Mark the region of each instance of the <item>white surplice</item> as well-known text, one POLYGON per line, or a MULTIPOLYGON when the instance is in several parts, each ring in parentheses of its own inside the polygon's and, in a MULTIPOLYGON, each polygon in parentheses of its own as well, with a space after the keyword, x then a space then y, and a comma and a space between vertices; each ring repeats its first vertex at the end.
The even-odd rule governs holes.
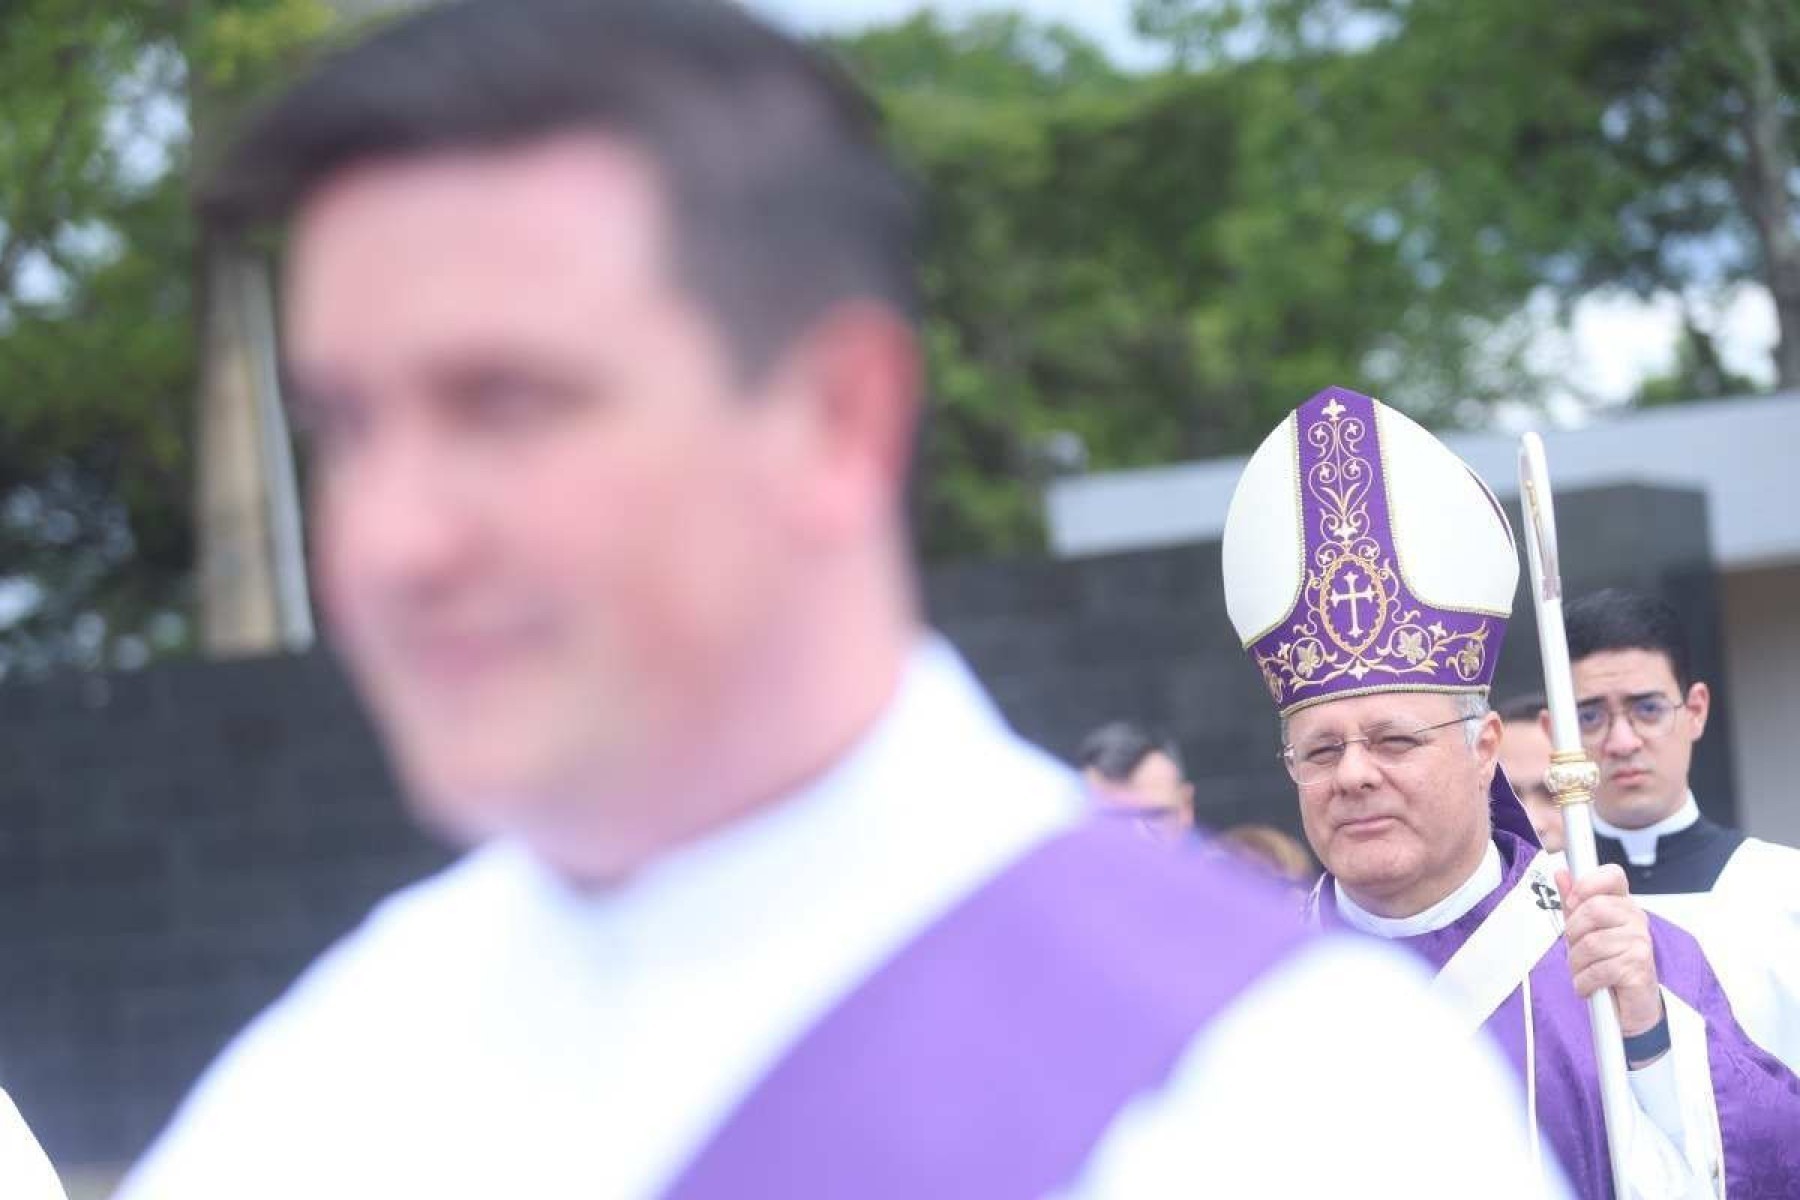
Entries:
POLYGON ((1739 1024, 1754 1041, 1800 1075, 1800 850, 1745 835, 1721 862, 1702 847, 1688 855, 1688 843, 1702 836, 1738 835, 1704 820, 1691 791, 1680 809, 1663 820, 1640 830, 1626 830, 1595 817, 1596 835, 1619 841, 1627 859, 1633 894, 1643 907, 1689 932, 1700 945, 1726 993, 1739 1024))
POLYGON ((7 1200, 66 1200, 64 1189, 52 1165, 8 1094, 0 1089, 0 1196, 7 1200))

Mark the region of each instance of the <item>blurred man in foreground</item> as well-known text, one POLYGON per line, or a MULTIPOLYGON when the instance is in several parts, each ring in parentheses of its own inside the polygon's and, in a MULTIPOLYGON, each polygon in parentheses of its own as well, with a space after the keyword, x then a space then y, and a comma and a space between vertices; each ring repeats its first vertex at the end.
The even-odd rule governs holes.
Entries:
POLYGON ((1620 866, 1644 906, 1688 930, 1698 940, 1724 983, 1738 1019, 1758 1042, 1800 1072, 1800 851, 1751 837, 1703 817, 1688 780, 1694 748, 1704 733, 1712 699, 1708 684, 1693 677, 1689 648, 1677 614, 1665 601, 1635 593, 1607 589, 1569 604, 1566 615, 1580 730, 1588 753, 1602 768, 1601 784, 1595 798, 1596 839, 1601 861, 1620 866))
POLYGON ((1682 931, 1642 914, 1614 866, 1575 883, 1548 862, 1523 811, 1495 769, 1502 725, 1485 701, 1517 583, 1519 557, 1501 509, 1480 479, 1431 434, 1388 406, 1346 389, 1329 387, 1281 423, 1250 459, 1232 497, 1221 546, 1228 611, 1280 712, 1284 763, 1296 786, 1303 827, 1327 874, 1317 895, 1320 920, 1406 945, 1428 962, 1470 1031, 1485 1028, 1506 1048, 1525 1086, 1523 1104, 1585 1198, 1800 1194, 1800 1080, 1745 1036, 1698 946, 1682 931), (1624 1178, 1613 1179, 1586 998, 1604 987, 1617 1005, 1633 1103, 1620 1130, 1624 1178))
POLYGON ((433 1197, 903 1197, 1436 1195, 1447 1173, 1483 1157, 1464 1195, 1512 1196, 1529 1178, 1521 1132, 1488 1061, 1454 1039, 1395 959, 1291 931, 1252 884, 1085 813, 1077 777, 1013 736, 953 651, 923 628, 902 500, 920 393, 909 193, 878 145, 866 105, 827 63, 721 0, 475 0, 432 8, 327 61, 265 112, 210 189, 214 221, 288 221, 284 316, 290 400, 312 439, 312 538, 326 618, 423 820, 475 846, 458 865, 386 902, 224 1051, 124 1188, 131 1200, 433 1197), (1287 1154, 1295 1128, 1308 1129, 1309 1154, 1287 1154))
POLYGON ((1081 741, 1076 760, 1092 795, 1112 811, 1132 816, 1156 831, 1176 835, 1193 829, 1193 785, 1187 780, 1178 745, 1171 740, 1157 738, 1131 722, 1115 721, 1096 729, 1081 741))
POLYGON ((1546 726, 1546 703, 1542 694, 1528 694, 1502 702, 1494 708, 1501 718, 1503 731, 1498 753, 1501 766, 1516 795, 1524 806, 1541 846, 1548 853, 1555 854, 1563 851, 1563 830, 1562 815, 1546 782, 1553 747, 1546 726))

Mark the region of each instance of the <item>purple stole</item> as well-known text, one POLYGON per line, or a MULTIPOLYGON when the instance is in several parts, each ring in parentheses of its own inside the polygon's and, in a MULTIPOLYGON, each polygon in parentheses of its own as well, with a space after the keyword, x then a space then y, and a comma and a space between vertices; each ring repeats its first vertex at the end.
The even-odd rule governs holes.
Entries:
MULTIPOLYGON (((1735 1200, 1751 1197, 1800 1197, 1800 1080, 1748 1038, 1734 1019, 1722 989, 1692 936, 1652 914, 1650 920, 1660 982, 1705 1018, 1710 1065, 1725 1155, 1728 1196, 1735 1200)), ((1559 1157, 1577 1196, 1599 1200, 1614 1196, 1588 1010, 1572 986, 1566 941, 1558 938, 1532 969, 1538 1124, 1559 1157)), ((1501 826, 1492 833, 1504 866, 1503 884, 1462 918, 1443 929, 1397 941, 1440 970, 1522 878, 1539 847, 1501 826)), ((1515 988, 1484 1025, 1523 1077, 1526 1066, 1524 1014, 1521 989, 1515 988)), ((1327 886, 1320 901, 1328 923, 1335 922, 1334 893, 1327 886)))
POLYGON ((1308 937, 1272 893, 1198 848, 1154 844, 1117 823, 1095 821, 1039 845, 931 925, 817 1022, 745 1098, 666 1194, 674 1200, 764 1196, 793 1200, 855 1196, 858 1200, 1037 1197, 1073 1180, 1113 1119, 1135 1097, 1158 1088, 1206 1022, 1308 937))

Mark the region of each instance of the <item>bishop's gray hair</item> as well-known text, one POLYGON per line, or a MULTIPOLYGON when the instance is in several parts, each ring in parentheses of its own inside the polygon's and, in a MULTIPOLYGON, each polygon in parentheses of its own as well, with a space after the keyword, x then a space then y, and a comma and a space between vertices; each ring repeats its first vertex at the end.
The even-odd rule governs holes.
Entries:
POLYGON ((1459 715, 1468 718, 1462 726, 1467 744, 1472 751, 1478 743, 1482 727, 1481 719, 1487 716, 1491 709, 1486 695, 1482 693, 1463 693, 1456 696, 1459 715))

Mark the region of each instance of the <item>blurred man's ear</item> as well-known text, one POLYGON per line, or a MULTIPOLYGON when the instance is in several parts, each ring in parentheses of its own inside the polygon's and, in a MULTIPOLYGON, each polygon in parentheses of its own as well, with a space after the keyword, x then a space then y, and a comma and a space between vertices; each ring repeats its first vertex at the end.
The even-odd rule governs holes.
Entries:
POLYGON ((1710 689, 1706 683, 1697 681, 1689 687, 1685 703, 1694 726, 1693 736, 1696 741, 1702 736, 1710 710, 1710 689))
POLYGON ((782 364, 783 382, 801 406, 799 453, 794 463, 796 477, 804 480, 803 494, 796 495, 807 524, 825 537, 838 537, 901 514, 920 404, 922 381, 919 348, 907 323, 883 307, 867 303, 843 305, 826 316, 787 353, 782 364))

